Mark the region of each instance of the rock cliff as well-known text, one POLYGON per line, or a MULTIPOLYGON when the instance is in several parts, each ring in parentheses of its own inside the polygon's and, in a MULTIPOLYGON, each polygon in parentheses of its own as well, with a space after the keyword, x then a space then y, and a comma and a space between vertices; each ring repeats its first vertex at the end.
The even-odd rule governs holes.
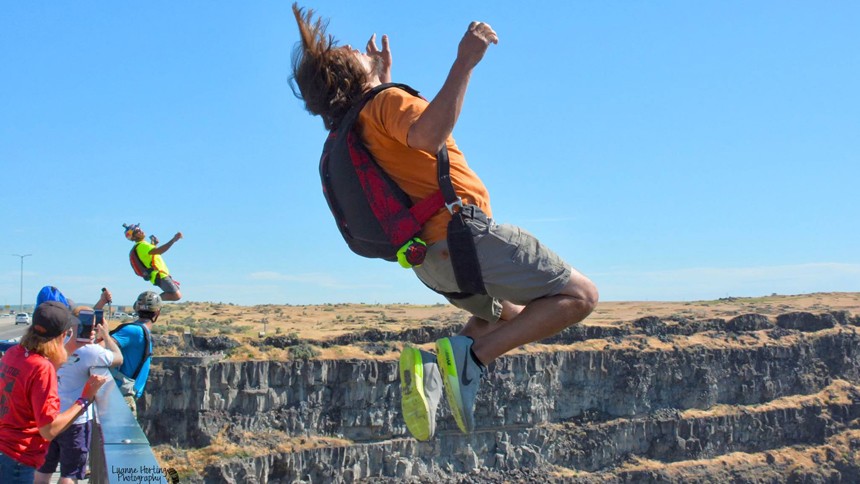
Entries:
MULTIPOLYGON (((477 432, 467 436, 459 432, 443 399, 437 419, 437 436, 425 444, 409 437, 399 411, 397 350, 373 359, 228 362, 212 358, 157 358, 145 397, 140 401, 141 423, 151 442, 179 449, 203 448, 228 441, 247 451, 209 464, 193 480, 209 482, 327 482, 384 481, 498 482, 511 481, 606 482, 860 482, 860 319, 844 312, 788 313, 772 318, 754 313, 727 320, 647 317, 611 326, 578 326, 496 361, 483 382, 476 406, 477 432)), ((415 331, 386 334, 378 332, 354 335, 339 344, 367 341, 431 343, 438 331, 415 331)))

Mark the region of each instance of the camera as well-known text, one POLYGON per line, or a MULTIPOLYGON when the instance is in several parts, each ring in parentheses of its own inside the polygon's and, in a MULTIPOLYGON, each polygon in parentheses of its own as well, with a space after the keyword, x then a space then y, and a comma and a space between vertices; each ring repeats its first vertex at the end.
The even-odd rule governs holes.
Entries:
POLYGON ((80 310, 78 317, 79 321, 77 335, 77 339, 79 342, 90 341, 95 321, 95 315, 93 310, 80 310))

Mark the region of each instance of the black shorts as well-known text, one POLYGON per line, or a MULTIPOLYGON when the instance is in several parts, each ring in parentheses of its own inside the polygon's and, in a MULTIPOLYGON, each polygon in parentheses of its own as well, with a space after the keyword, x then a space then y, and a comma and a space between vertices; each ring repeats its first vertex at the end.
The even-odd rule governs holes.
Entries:
POLYGON ((48 475, 54 473, 59 462, 60 468, 60 476, 77 479, 84 479, 86 474, 86 468, 92 428, 92 419, 83 424, 73 424, 54 439, 50 443, 44 464, 37 471, 48 475))

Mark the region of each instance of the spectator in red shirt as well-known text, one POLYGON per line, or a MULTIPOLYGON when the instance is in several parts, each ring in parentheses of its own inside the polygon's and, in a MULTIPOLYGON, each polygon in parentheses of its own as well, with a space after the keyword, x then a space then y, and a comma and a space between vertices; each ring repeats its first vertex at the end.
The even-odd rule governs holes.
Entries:
POLYGON ((67 411, 60 413, 56 369, 66 361, 68 354, 64 345, 64 338, 76 320, 69 308, 57 301, 48 301, 39 305, 34 312, 32 324, 22 337, 20 344, 8 350, 0 361, 0 474, 4 483, 33 483, 35 469, 43 463, 49 442, 62 432, 87 408, 99 389, 109 378, 102 376, 90 376, 80 397, 67 411))

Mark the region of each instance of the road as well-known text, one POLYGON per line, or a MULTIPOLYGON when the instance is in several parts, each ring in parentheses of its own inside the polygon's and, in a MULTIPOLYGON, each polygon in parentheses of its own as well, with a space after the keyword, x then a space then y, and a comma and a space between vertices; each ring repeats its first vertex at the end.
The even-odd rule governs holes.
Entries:
POLYGON ((15 325, 15 315, 3 314, 0 317, 0 340, 5 340, 20 337, 28 327, 28 325, 15 325))

